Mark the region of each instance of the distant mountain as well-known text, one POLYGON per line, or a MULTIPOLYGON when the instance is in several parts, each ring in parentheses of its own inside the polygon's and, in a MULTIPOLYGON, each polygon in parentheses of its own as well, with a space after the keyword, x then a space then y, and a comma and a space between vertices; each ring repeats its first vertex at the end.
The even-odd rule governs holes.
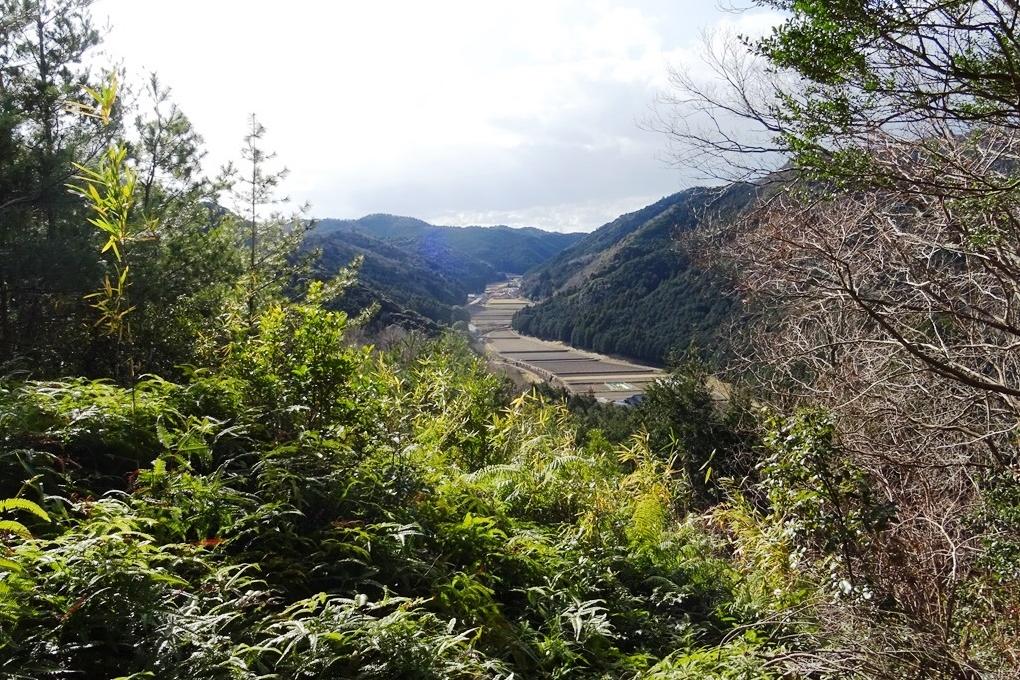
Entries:
POLYGON ((718 274, 695 267, 688 257, 677 249, 674 239, 676 233, 696 228, 707 215, 730 218, 749 205, 757 191, 751 185, 737 184, 724 189, 696 188, 670 196, 640 210, 622 216, 593 232, 527 274, 523 282, 524 294, 543 301, 518 313, 513 326, 526 334, 562 341, 599 352, 618 354, 662 364, 672 349, 685 349, 693 344, 710 353, 722 351, 719 330, 737 309, 737 302, 725 292, 718 274))
POLYGON ((468 292, 480 292, 487 283, 500 280, 508 273, 515 273, 536 267, 582 237, 578 234, 561 234, 532 229, 517 229, 506 227, 439 227, 413 218, 378 214, 355 220, 326 219, 319 221, 306 239, 305 246, 321 250, 320 273, 329 276, 359 255, 364 257, 358 284, 340 304, 353 313, 373 301, 381 303, 380 322, 428 329, 430 324, 446 324, 466 316, 461 306, 467 303, 468 292))
MULTIPOLYGON (((374 301, 393 314, 416 313, 436 323, 445 324, 454 320, 454 308, 464 304, 468 293, 473 287, 435 269, 428 261, 401 248, 359 233, 325 235, 314 233, 305 239, 306 248, 321 250, 319 268, 321 275, 330 276, 359 256, 363 257, 357 285, 348 295, 343 307, 352 313, 374 301)), ((490 269, 491 276, 497 275, 490 269)))
POLYGON ((333 233, 361 233, 399 246, 417 254, 427 261, 437 264, 445 271, 450 267, 462 267, 448 270, 462 280, 465 273, 475 271, 481 276, 488 276, 487 269, 500 273, 523 273, 544 263, 564 249, 578 242, 585 234, 549 232, 533 228, 513 228, 505 226, 479 227, 454 227, 438 226, 413 218, 382 214, 374 214, 355 220, 320 220, 314 232, 321 235, 333 233))

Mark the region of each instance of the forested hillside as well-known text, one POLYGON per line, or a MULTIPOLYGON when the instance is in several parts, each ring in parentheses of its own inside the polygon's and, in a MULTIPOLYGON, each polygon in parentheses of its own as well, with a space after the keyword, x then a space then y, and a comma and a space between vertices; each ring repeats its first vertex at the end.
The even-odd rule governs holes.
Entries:
POLYGON ((317 269, 321 276, 331 276, 358 257, 363 258, 358 284, 338 304, 347 311, 356 313, 358 308, 374 302, 382 305, 374 325, 394 323, 411 328, 425 329, 429 324, 420 315, 437 324, 444 325, 467 317, 462 309, 469 292, 481 292, 487 283, 501 280, 505 274, 523 271, 542 263, 579 238, 575 235, 546 232, 536 229, 512 229, 508 227, 438 227, 413 218, 384 215, 370 215, 357 220, 319 220, 305 241, 305 250, 320 252, 317 269))
POLYGON ((504 226, 484 227, 455 227, 435 226, 414 218, 377 214, 354 220, 338 220, 328 219, 317 222, 315 233, 326 239, 346 233, 358 233, 389 242, 423 258, 442 272, 449 273, 473 286, 492 269, 501 274, 522 273, 542 264, 582 238, 584 234, 548 232, 532 228, 512 228, 504 226))
POLYGON ((239 134, 238 171, 206 177, 202 140, 157 78, 138 84, 103 69, 87 0, 0 0, 0 677, 210 680, 566 678, 648 680, 1012 680, 1020 675, 1020 209, 1017 6, 1011 2, 761 2, 786 17, 767 37, 730 43, 718 65, 733 93, 677 78, 682 100, 719 115, 719 126, 669 128, 692 162, 733 157, 733 173, 746 177, 763 150, 724 130, 723 121, 765 126, 769 147, 789 169, 760 201, 748 184, 686 192, 609 225, 560 259, 541 283, 553 297, 597 293, 638 306, 624 291, 626 277, 653 295, 671 281, 691 287, 689 259, 670 265, 670 235, 715 216, 713 238, 690 244, 698 262, 713 262, 743 305, 743 339, 721 377, 693 359, 680 365, 631 409, 542 388, 519 391, 491 372, 459 334, 372 336, 373 307, 338 311, 359 281, 405 276, 427 296, 455 296, 454 282, 403 247, 361 234, 323 266, 304 242, 311 225, 299 214, 280 214, 279 175, 256 117, 239 134))
POLYGON ((468 293, 499 277, 494 270, 479 264, 467 273, 456 269, 442 270, 434 266, 434 262, 417 256, 406 250, 359 233, 349 233, 340 238, 323 236, 314 233, 305 238, 304 247, 318 254, 317 271, 319 275, 328 277, 334 275, 358 257, 362 258, 357 288, 346 295, 346 303, 352 306, 346 311, 357 312, 357 306, 376 301, 390 301, 396 309, 411 310, 439 324, 448 324, 456 320, 454 309, 466 304, 468 293))
POLYGON ((695 229, 700 222, 733 221, 751 202, 756 192, 750 185, 736 185, 723 190, 698 188, 675 194, 641 210, 623 216, 591 233, 544 265, 529 272, 522 283, 524 293, 544 300, 517 313, 513 326, 524 333, 606 353, 615 353, 655 363, 664 363, 672 350, 685 351, 693 347, 717 357, 724 353, 723 338, 727 327, 733 320, 739 306, 718 272, 697 265, 675 244, 677 235, 695 229))

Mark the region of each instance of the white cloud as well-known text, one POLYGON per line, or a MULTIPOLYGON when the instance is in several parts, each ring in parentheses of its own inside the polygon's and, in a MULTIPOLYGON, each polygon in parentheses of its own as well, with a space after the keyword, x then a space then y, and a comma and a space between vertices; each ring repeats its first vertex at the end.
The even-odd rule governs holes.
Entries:
POLYGON ((610 211, 680 189, 684 178, 657 159, 666 141, 638 127, 659 88, 665 86, 668 64, 696 58, 699 30, 723 20, 753 30, 774 20, 760 13, 735 18, 719 14, 704 0, 631 2, 531 0, 497 3, 463 0, 355 2, 194 0, 158 4, 133 0, 99 0, 93 8, 98 20, 112 23, 105 49, 136 73, 156 70, 207 140, 211 167, 236 157, 249 113, 256 112, 269 131, 267 142, 292 171, 284 190, 299 201, 312 200, 315 215, 346 217, 372 212, 398 212, 464 222, 456 216, 493 216, 492 221, 591 229, 614 216, 610 211))
POLYGON ((550 231, 563 232, 585 232, 609 222, 623 214, 638 210, 664 197, 650 194, 613 199, 593 199, 586 201, 562 204, 533 206, 512 210, 469 211, 439 214, 427 216, 425 220, 434 224, 454 226, 492 225, 533 226, 550 231))

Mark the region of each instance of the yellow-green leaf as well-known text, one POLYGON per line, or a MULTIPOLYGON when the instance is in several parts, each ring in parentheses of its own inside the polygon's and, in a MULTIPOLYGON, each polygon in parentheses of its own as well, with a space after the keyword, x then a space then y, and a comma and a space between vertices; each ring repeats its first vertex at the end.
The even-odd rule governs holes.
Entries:
POLYGON ((22 498, 11 498, 0 500, 0 512, 14 510, 22 510, 34 515, 45 521, 51 520, 48 515, 42 507, 32 501, 22 498))
POLYGON ((19 522, 11 520, 0 520, 0 533, 11 533, 22 537, 28 539, 32 538, 31 534, 27 527, 19 522))

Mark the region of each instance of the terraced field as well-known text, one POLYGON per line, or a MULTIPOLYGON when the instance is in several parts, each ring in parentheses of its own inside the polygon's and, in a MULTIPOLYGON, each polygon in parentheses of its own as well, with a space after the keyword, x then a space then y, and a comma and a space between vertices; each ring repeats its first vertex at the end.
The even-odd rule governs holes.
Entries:
POLYGON ((546 341, 522 335, 511 329, 512 314, 531 303, 520 296, 518 277, 508 281, 488 286, 485 294, 472 303, 471 327, 488 355, 575 393, 588 393, 603 401, 624 403, 641 395, 648 386, 665 375, 661 370, 580 350, 561 343, 546 341))

